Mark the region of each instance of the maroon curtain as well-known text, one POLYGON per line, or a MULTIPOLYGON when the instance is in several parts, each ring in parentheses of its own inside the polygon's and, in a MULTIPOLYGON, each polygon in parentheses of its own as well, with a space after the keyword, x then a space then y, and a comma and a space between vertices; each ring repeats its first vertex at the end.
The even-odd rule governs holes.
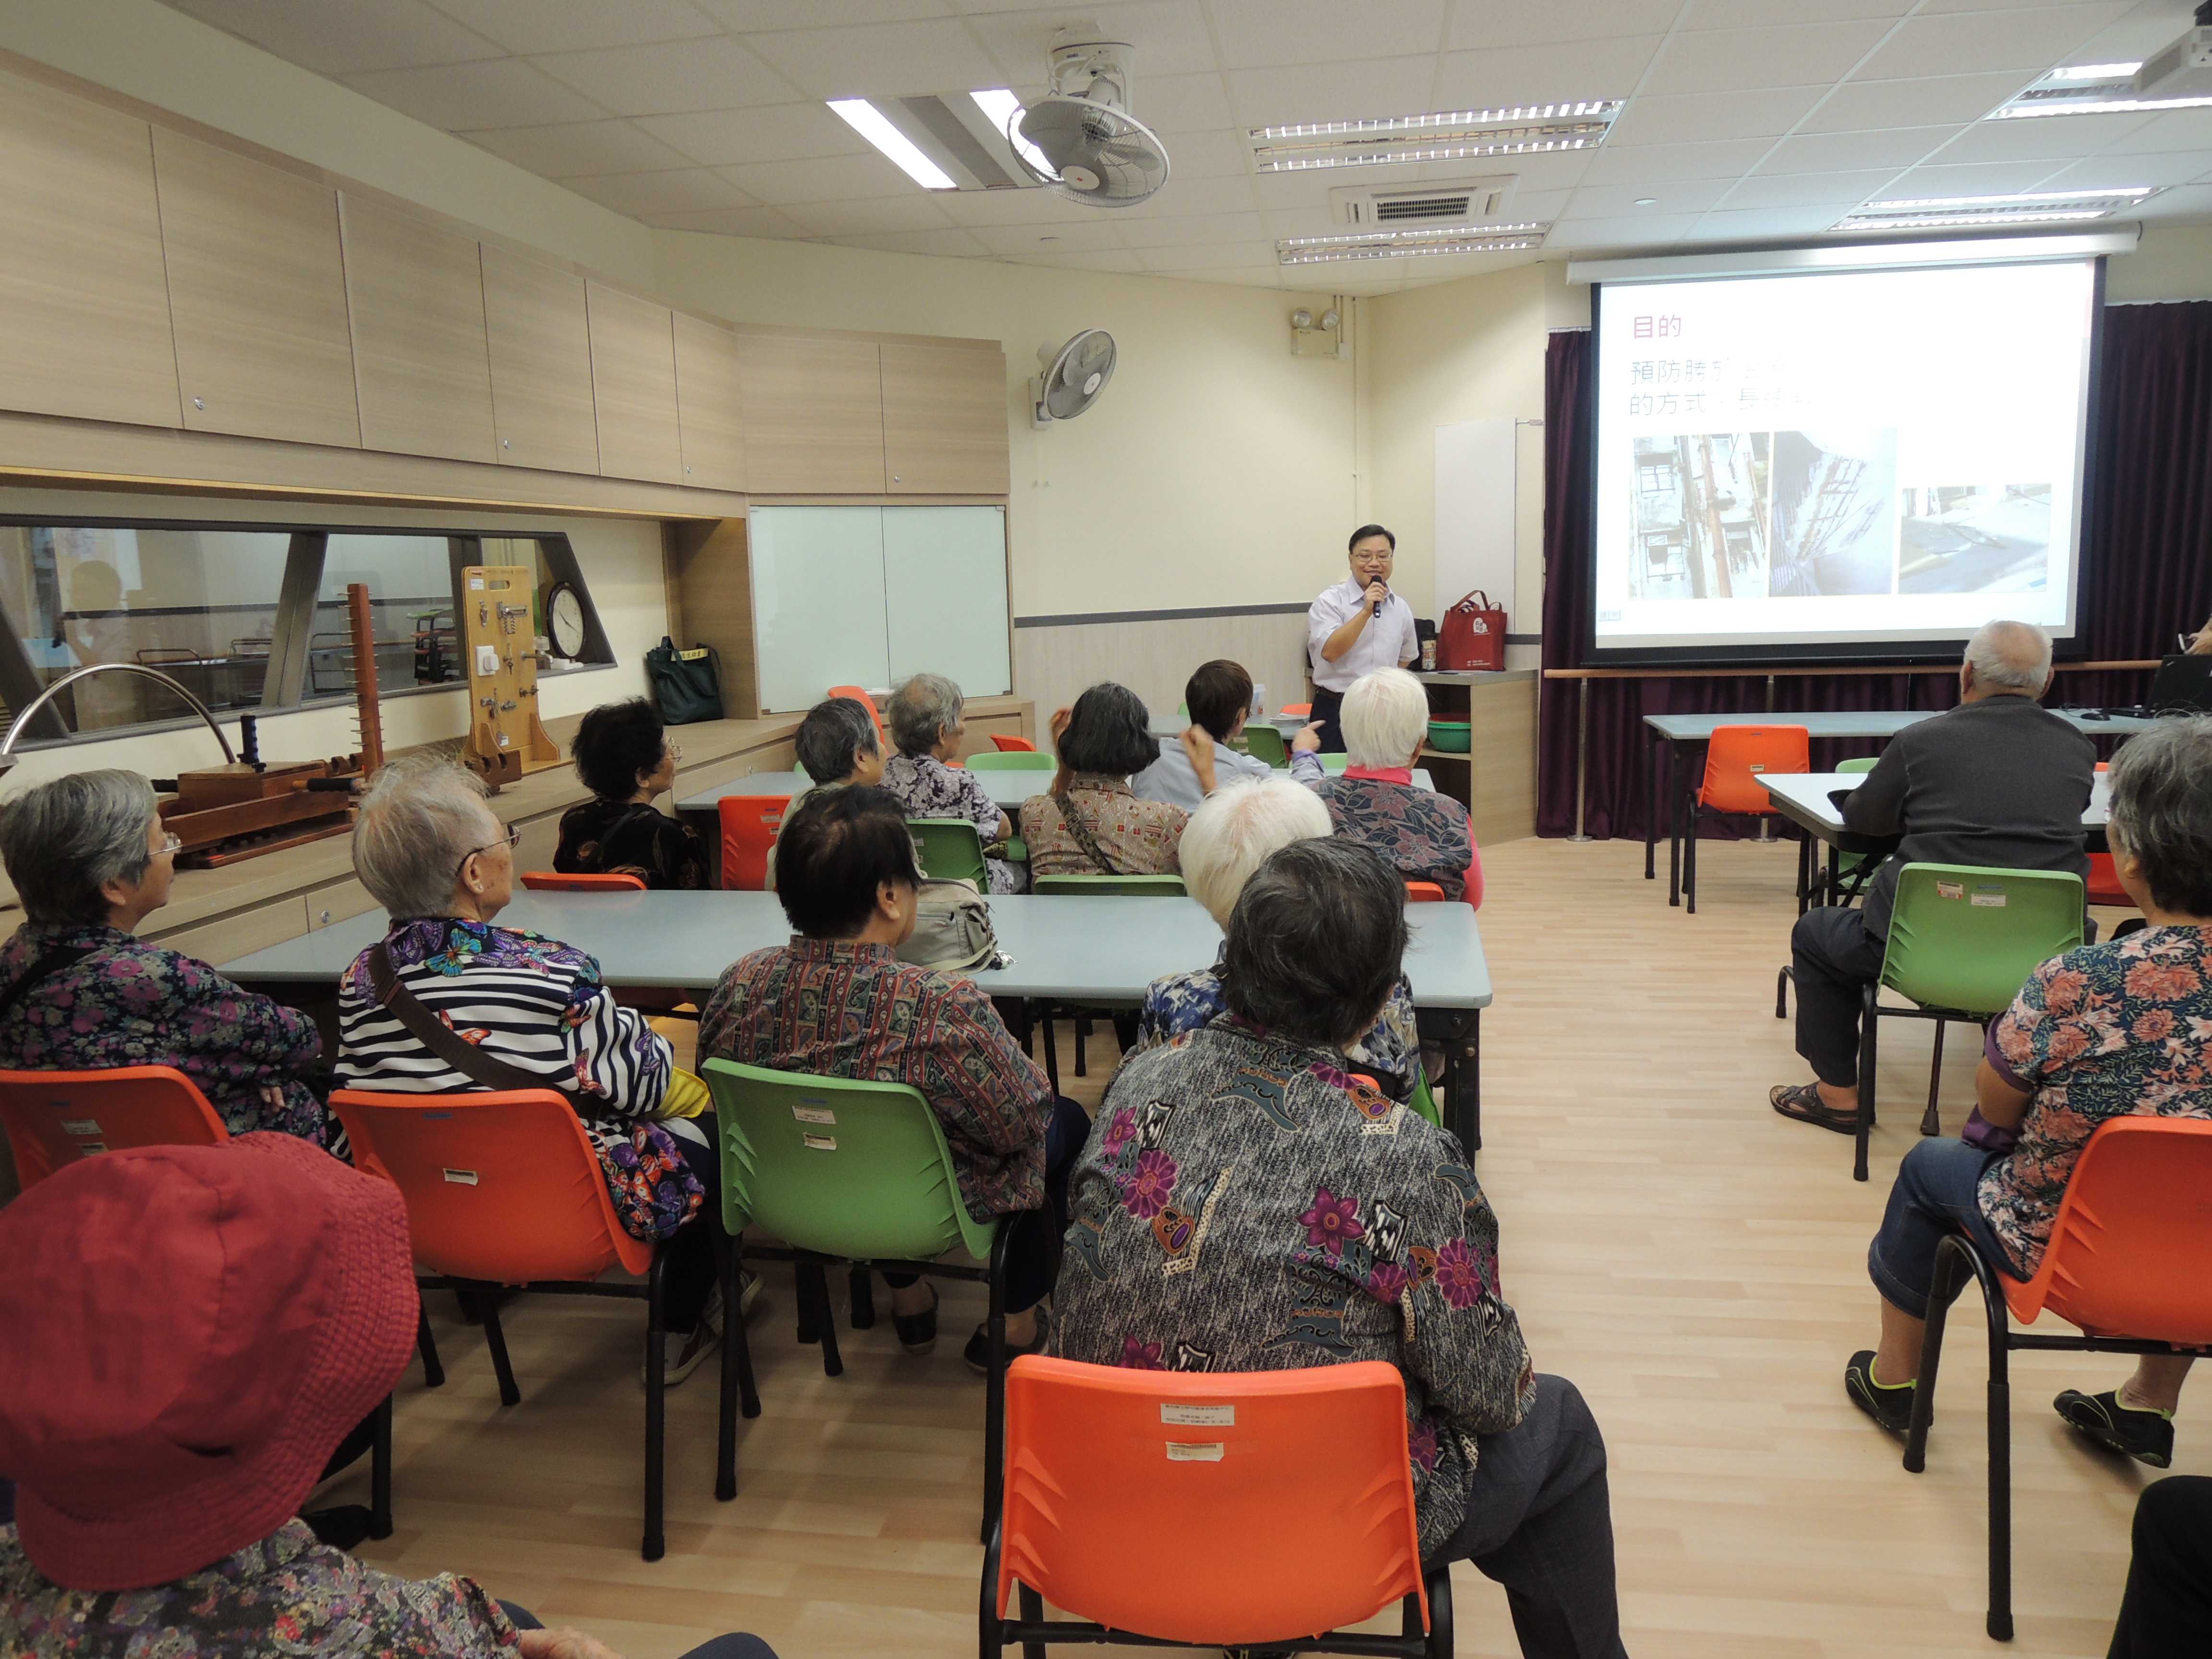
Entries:
MULTIPOLYGON (((2083 619, 2090 660, 2154 659, 2172 651, 2175 632, 2197 628, 2212 611, 2212 302, 2114 307, 2106 312, 2101 374, 2094 413, 2092 491, 2084 516, 2083 619)), ((1547 351, 1544 666, 1580 666, 1589 619, 1592 535, 1589 332, 1553 333, 1547 351)), ((1586 833, 1639 837, 1644 830, 1644 715, 1673 713, 1768 714, 1765 678, 1684 678, 1589 681, 1586 833)), ((1775 681, 1773 713, 1949 707, 1955 699, 1955 673, 1784 677, 1775 681)), ((1540 706, 1538 833, 1569 835, 1576 824, 1577 681, 1545 681, 1540 706)), ((2090 707, 2138 702, 2148 692, 2148 673, 2062 674, 2055 699, 2090 707)), ((1815 740, 1813 765, 1828 769, 1844 757, 1878 752, 1877 740, 1815 740)), ((1739 827, 1708 823, 1706 835, 1731 835, 1739 827)))

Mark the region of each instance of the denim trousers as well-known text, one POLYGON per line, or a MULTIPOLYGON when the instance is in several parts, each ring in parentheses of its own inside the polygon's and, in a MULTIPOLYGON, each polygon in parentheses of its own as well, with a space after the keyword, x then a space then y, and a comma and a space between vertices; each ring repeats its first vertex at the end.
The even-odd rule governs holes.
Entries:
MULTIPOLYGON (((1954 1138, 1922 1139, 1905 1153, 1892 1189, 1881 1226, 1869 1246, 1869 1274, 1884 1299, 1916 1319, 1927 1317, 1937 1245, 1947 1234, 1963 1227, 1978 1249, 1998 1270, 2018 1278, 2010 1254, 2003 1248, 1979 1208, 1976 1194, 1983 1172, 2008 1154, 1982 1151, 1954 1138)), ((1962 1274, 1954 1289, 1954 1296, 1971 1280, 1962 1274)))

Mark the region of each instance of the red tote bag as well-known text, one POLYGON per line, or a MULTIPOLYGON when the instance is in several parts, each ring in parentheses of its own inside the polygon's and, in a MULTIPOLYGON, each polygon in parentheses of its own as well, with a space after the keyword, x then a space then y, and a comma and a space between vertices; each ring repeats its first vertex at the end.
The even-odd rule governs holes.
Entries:
POLYGON ((1453 671, 1502 671, 1504 666, 1506 612, 1492 605, 1486 592, 1477 589, 1453 605, 1441 620, 1437 642, 1437 667, 1453 671))

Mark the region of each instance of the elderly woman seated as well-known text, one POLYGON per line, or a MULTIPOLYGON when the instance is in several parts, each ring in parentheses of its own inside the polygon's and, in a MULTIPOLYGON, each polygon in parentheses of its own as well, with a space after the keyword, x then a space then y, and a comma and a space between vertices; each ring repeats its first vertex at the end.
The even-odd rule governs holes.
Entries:
POLYGON ((1070 1225, 1055 1294, 1055 1353, 1091 1364, 1199 1371, 1274 1370, 1375 1359, 1403 1375, 1419 1544, 1428 1563, 1468 1559, 1505 1587, 1524 1654, 1620 1656, 1604 1446, 1587 1407, 1571 1382, 1534 1372, 1513 1310, 1498 1295, 1498 1223, 1456 1139, 1351 1077, 1348 1047, 1374 1023, 1400 973, 1407 924, 1398 876, 1370 848, 1331 838, 1299 841, 1274 853, 1245 884, 1229 923, 1226 1013, 1199 1031, 1127 1061, 1113 1082, 1073 1176, 1070 1225))
MULTIPOLYGON (((702 1012, 699 1054, 775 1070, 910 1085, 928 1101, 940 1121, 969 1215, 1017 1218, 1006 1253, 1006 1345, 1010 1352, 1035 1352, 1043 1346, 1052 1237, 1065 1224, 1065 1175, 1090 1127, 1081 1107, 1054 1092, 973 981, 902 963, 895 951, 914 932, 921 876, 903 812, 887 791, 860 786, 811 795, 784 824, 778 897, 799 938, 742 958, 727 969, 702 1012)), ((936 1292, 913 1276, 888 1276, 897 1338, 911 1352, 928 1352, 936 1338, 936 1292)), ((979 1371, 988 1368, 988 1342, 979 1325, 964 1356, 979 1371)))
MULTIPOLYGON (((1271 778, 1275 774, 1267 762, 1230 747, 1243 730, 1255 690, 1249 672, 1233 660, 1216 659, 1202 665, 1187 681, 1184 702, 1191 722, 1212 739, 1213 765, 1221 778, 1271 778)), ((1158 738, 1158 757, 1130 781, 1133 792, 1140 798, 1196 809, 1206 795, 1181 738, 1158 738)))
POLYGON ((1339 835, 1373 845, 1397 868, 1403 880, 1437 883, 1448 899, 1480 907, 1484 881, 1469 812, 1449 798, 1415 786, 1411 775, 1426 740, 1429 711, 1425 689, 1409 672, 1390 667, 1364 675, 1345 693, 1340 716, 1349 765, 1340 776, 1328 777, 1316 751, 1320 742, 1310 727, 1293 739, 1292 775, 1322 796, 1339 835))
POLYGON ((240 988, 196 958, 140 940, 137 929, 168 900, 179 842, 163 830, 151 784, 137 773, 104 769, 72 774, 31 787, 0 809, 0 854, 28 918, 0 950, 0 1067, 25 1070, 88 1070, 149 1065, 172 1066, 195 1082, 233 1134, 271 1129, 321 1142, 343 1137, 304 1077, 319 1056, 321 1038, 310 1015, 240 988))
MULTIPOLYGON (((817 791, 854 784, 876 785, 882 780, 885 763, 875 721, 863 705, 847 697, 830 697, 812 707, 805 716, 793 739, 795 759, 811 782, 788 801, 781 823, 788 823, 793 813, 817 791)), ((774 890, 776 848, 771 845, 766 858, 766 886, 774 890)))
POLYGON ((562 817, 553 868, 562 873, 632 875, 650 889, 702 889, 709 886, 704 848, 696 830, 660 811, 653 802, 672 788, 680 750, 665 740, 663 721, 648 702, 641 698, 593 708, 584 715, 571 748, 575 770, 595 799, 568 809, 562 817))
MULTIPOLYGON (((1060 765, 1048 794, 1030 798, 1021 808, 1022 835, 1030 850, 1031 876, 1180 873, 1178 846, 1188 814, 1182 806, 1139 798, 1130 785, 1131 775, 1144 771, 1158 756, 1145 703, 1129 689, 1108 681, 1086 690, 1070 709, 1059 710, 1050 721, 1060 765)), ((1194 728, 1183 732, 1180 740, 1204 793, 1216 787, 1212 742, 1194 728)))
POLYGON ((618 1005, 592 956, 559 941, 492 923, 513 896, 514 831, 495 818, 476 775, 447 762, 411 758, 386 764, 362 796, 352 844, 356 874, 391 917, 387 935, 347 967, 339 981, 342 1087, 411 1094, 540 1086, 566 1096, 585 1126, 625 1227, 637 1237, 666 1239, 665 1298, 668 1383, 687 1377, 717 1340, 720 1313, 713 1237, 720 1155, 708 1096, 700 1079, 675 1067, 669 1043, 653 1030, 644 1012, 618 1005))
MULTIPOLYGON (((893 693, 885 710, 890 735, 899 753, 883 767, 881 787, 899 800, 910 818, 963 818, 972 822, 986 847, 1003 842, 1013 833, 1011 821, 975 775, 945 764, 958 757, 964 732, 963 693, 954 682, 937 674, 919 674, 909 678, 893 693)), ((1020 867, 994 858, 987 862, 991 892, 1009 893, 1024 890, 1027 884, 1020 867)))
MULTIPOLYGON (((1880 1347, 1852 1355, 1844 1375, 1848 1395, 1886 1428, 1903 1431, 1910 1420, 1939 1241, 1960 1228, 1999 1273, 2026 1281, 2038 1271, 2074 1168, 2092 1134, 2106 1121, 2130 1115, 2212 1117, 2212 717, 2166 720, 2120 748, 2111 765, 2108 836, 2118 878, 2149 925, 2111 941, 2075 949, 2038 967, 2007 1012, 1989 1025, 1977 1079, 1978 1109, 1960 1139, 1918 1139, 1904 1157, 1867 1265, 1881 1299, 1880 1347)), ((2147 1355, 2120 1389, 2090 1396, 2069 1388, 2053 1401, 2060 1417, 2091 1439, 2158 1468, 2169 1465, 2175 1439, 2172 1419, 2191 1360, 2185 1355, 2147 1355)))
MULTIPOLYGON (((1224 785, 1192 814, 1181 842, 1181 863, 1188 888, 1226 933, 1237 899, 1249 877, 1272 853, 1297 841, 1328 836, 1333 832, 1328 813, 1312 792, 1271 773, 1265 780, 1238 779, 1224 785)), ((1219 955, 1213 967, 1166 975, 1151 982, 1139 1018, 1134 1048, 1140 1052, 1206 1025, 1226 1009, 1219 955)), ((1354 1069, 1371 1076, 1395 1098, 1407 1098, 1417 1080, 1420 1048, 1410 985, 1402 974, 1393 985, 1378 1020, 1351 1045, 1354 1069)))

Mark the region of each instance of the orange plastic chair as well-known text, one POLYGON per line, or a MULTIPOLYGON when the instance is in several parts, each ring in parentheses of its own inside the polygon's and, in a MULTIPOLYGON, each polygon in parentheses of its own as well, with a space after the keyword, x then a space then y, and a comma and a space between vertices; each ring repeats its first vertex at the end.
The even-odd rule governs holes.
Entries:
MULTIPOLYGON (((2110 853, 2090 852, 2087 855, 2091 868, 2087 882, 2087 902, 2090 904, 2130 908, 2136 908, 2135 902, 2119 883, 2113 858, 2110 853)), ((2096 773, 2104 774, 2109 771, 2109 763, 2098 763, 2095 768, 2096 773)))
POLYGON ((1425 1582, 1418 1542, 1401 1376, 1392 1365, 1373 1360, 1280 1371, 1209 1374, 1130 1370, 1024 1355, 1008 1370, 1005 1504, 983 1562, 981 1651, 988 1655, 1017 1644, 1142 1639, 1236 1649, 1294 1641, 1301 1651, 1351 1650, 1420 1659, 1452 1651, 1449 1573, 1441 1567, 1425 1582), (1401 1638, 1343 1632, 1389 1608, 1402 1603, 1401 1638), (1044 1601, 1075 1619, 1044 1620, 1044 1601), (1020 1617, 1006 1616, 1018 1586, 1020 1617))
POLYGON ((1439 884, 1425 881, 1408 881, 1405 883, 1407 902, 1444 902, 1446 895, 1439 884))
POLYGON ((449 1289, 476 1294, 503 1405, 520 1401, 500 1323, 496 1291, 520 1290, 643 1299, 647 1304, 644 1559, 664 1556, 664 1252, 629 1235, 619 1224, 596 1153, 569 1102, 551 1090, 450 1094, 402 1094, 338 1090, 330 1103, 351 1138, 360 1167, 394 1182, 406 1202, 419 1290, 449 1289), (646 1280, 599 1279, 616 1266, 646 1280))
POLYGON ((1963 1233, 1947 1236, 1937 1247, 1923 1357, 1903 1466, 1922 1473, 1948 1309, 1960 1273, 1970 1271, 1980 1284, 1987 1317, 1989 1347, 1989 1636, 2004 1641, 2014 1635, 2011 1606, 2008 1355, 2014 1349, 2161 1354, 2212 1346, 2212 1279, 2199 1267, 2212 1252, 2212 1218, 2203 1197, 2212 1188, 2212 1120, 2132 1115, 2106 1121, 2094 1133, 2077 1160, 2036 1276, 2021 1282, 1986 1259, 1963 1233), (2080 1336, 2014 1334, 2007 1311, 2030 1325, 2047 1309, 2085 1333, 2080 1336))
POLYGON ((1683 895, 1688 914, 1694 914, 1698 829, 1705 813, 1772 816, 1771 800, 1758 780, 1763 775, 1809 772, 1809 733, 1806 726, 1781 725, 1717 726, 1708 745, 1705 774, 1691 798, 1683 860, 1683 895))
POLYGON ((787 795, 725 795, 717 803, 721 835, 720 887, 726 890, 765 890, 768 857, 793 796, 787 795))
POLYGON ((647 884, 641 878, 628 874, 569 873, 539 871, 523 872, 520 878, 526 890, 542 891, 588 892, 623 890, 646 890, 647 884))
POLYGON ((1280 712, 1284 716, 1310 718, 1312 711, 1312 706, 1310 702, 1284 705, 1280 712))
POLYGON ((879 743, 884 740, 884 732, 882 718, 869 693, 863 688, 854 685, 845 685, 830 687, 824 695, 828 698, 848 698, 860 703, 866 709, 878 731, 879 743))
POLYGON ((23 1188, 82 1158, 126 1148, 162 1145, 210 1146, 228 1140, 227 1127, 194 1083, 181 1072, 168 1066, 148 1066, 82 1071, 0 1071, 0 1125, 3 1123, 23 1188))
POLYGON ((1036 745, 1027 738, 994 733, 991 739, 1000 752, 1036 752, 1036 745))

